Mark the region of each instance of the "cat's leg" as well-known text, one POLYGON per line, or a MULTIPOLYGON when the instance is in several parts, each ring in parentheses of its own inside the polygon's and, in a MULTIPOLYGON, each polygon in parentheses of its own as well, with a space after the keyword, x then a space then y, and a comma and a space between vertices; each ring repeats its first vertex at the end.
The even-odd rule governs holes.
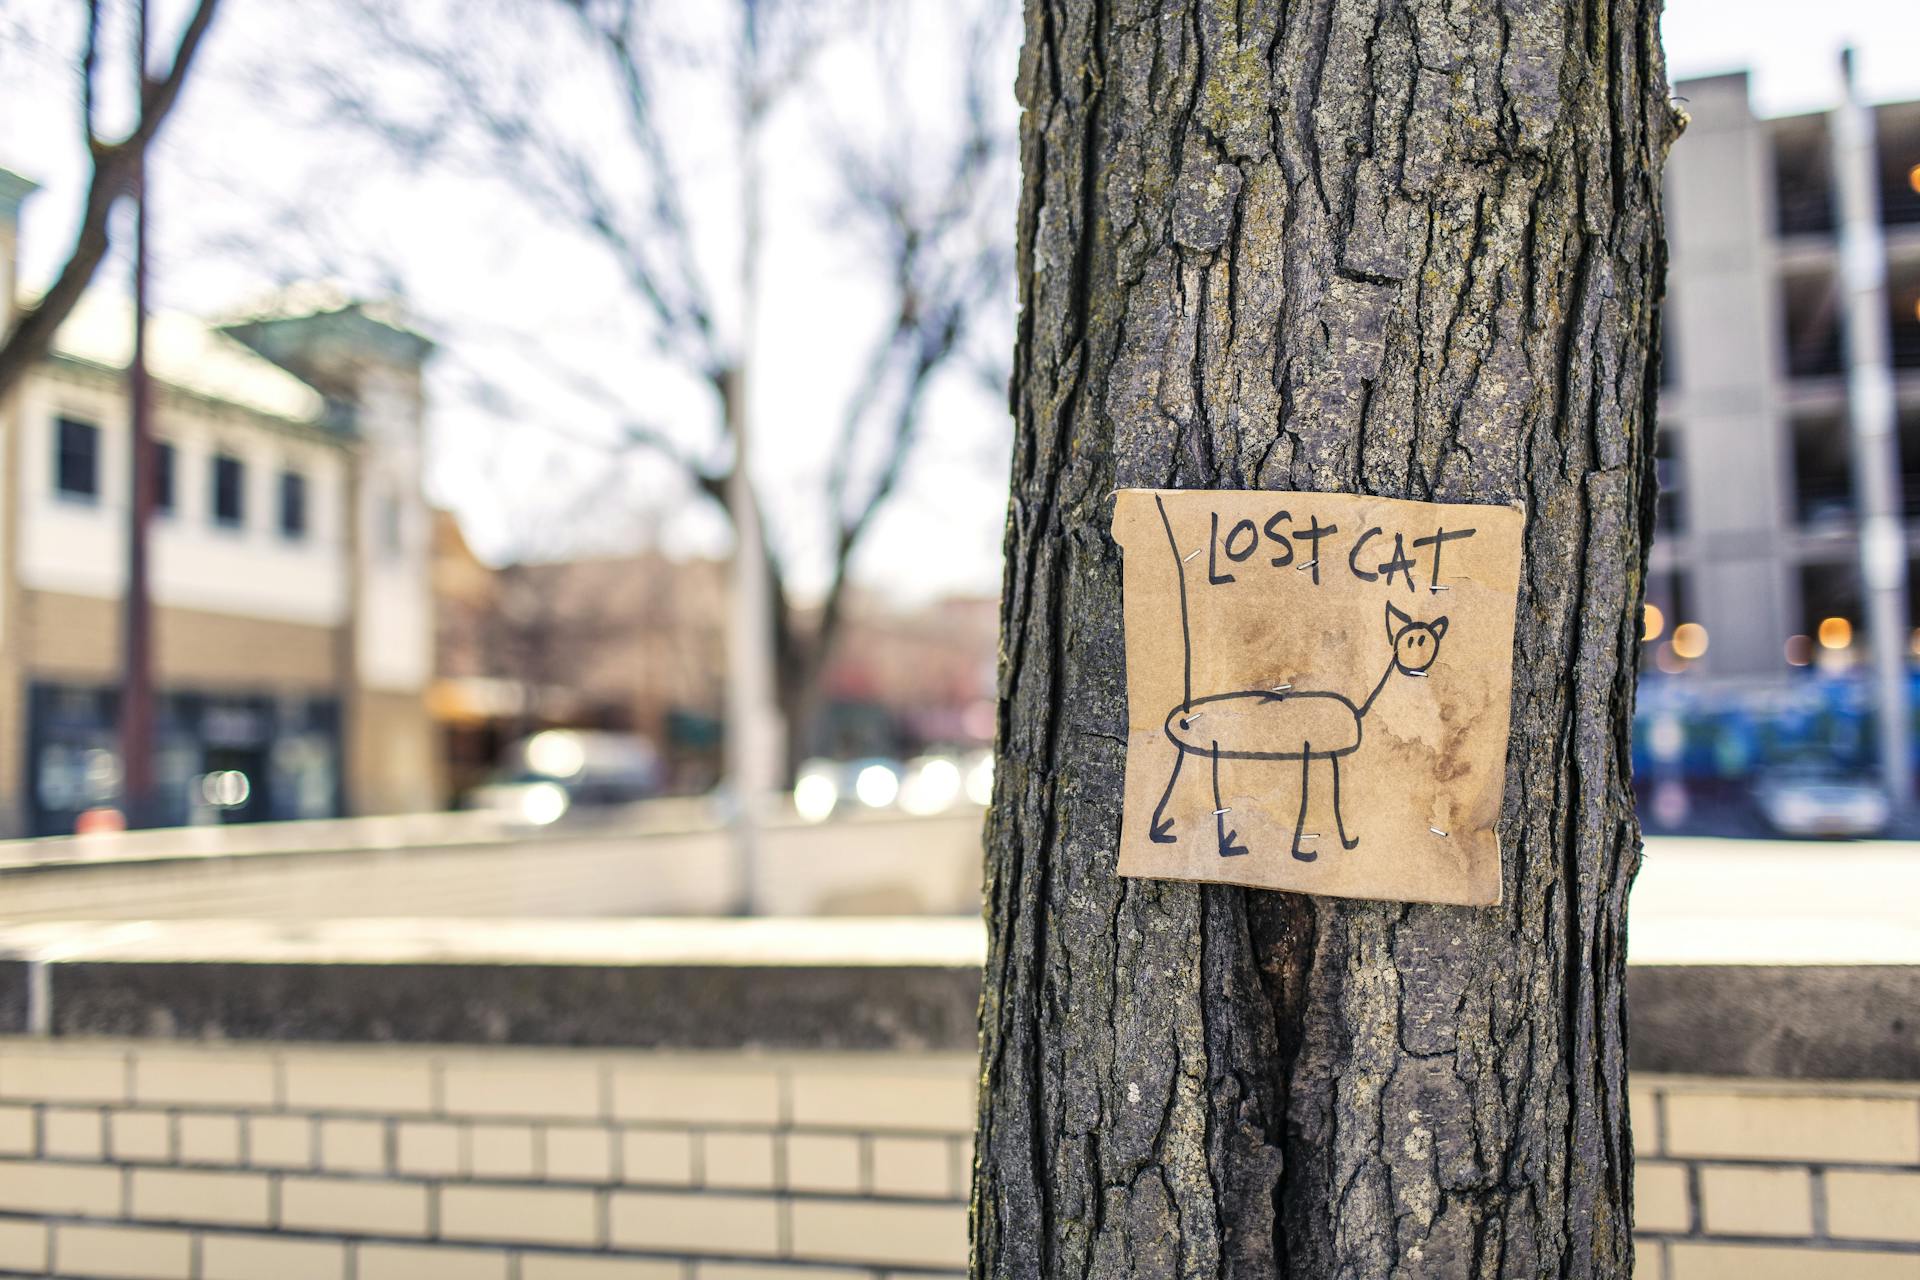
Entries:
POLYGON ((1337 833, 1343 848, 1349 850, 1356 848, 1359 842, 1358 838, 1348 838, 1345 832, 1340 799, 1340 760, 1338 754, 1329 758, 1332 770, 1332 788, 1333 804, 1337 833))
POLYGON ((1302 838, 1308 803, 1312 754, 1310 742, 1302 742, 1302 771, 1300 791, 1300 804, 1293 841, 1292 854, 1298 860, 1306 862, 1315 861, 1317 852, 1302 848, 1302 838))
POLYGON ((1248 846, 1236 843, 1237 832, 1228 829, 1226 820, 1228 812, 1221 797, 1219 782, 1219 769, 1220 765, 1219 748, 1217 741, 1212 744, 1213 761, 1212 766, 1214 809, 1219 857, 1243 856, 1251 851, 1248 846))
POLYGON ((1166 808, 1169 803, 1187 753, 1184 746, 1176 744, 1176 751, 1172 769, 1166 787, 1150 821, 1149 841, 1156 843, 1175 843, 1177 839, 1173 832, 1173 821, 1163 816, 1166 808))

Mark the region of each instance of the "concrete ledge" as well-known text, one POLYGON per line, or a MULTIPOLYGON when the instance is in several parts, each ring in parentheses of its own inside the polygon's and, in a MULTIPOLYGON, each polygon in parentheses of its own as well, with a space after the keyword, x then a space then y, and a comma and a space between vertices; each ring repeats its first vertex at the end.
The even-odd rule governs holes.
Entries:
POLYGON ((22 927, 0 933, 0 949, 45 966, 37 994, 23 962, 0 963, 0 980, 20 969, 18 1012, 10 1010, 0 985, 0 1014, 8 1031, 44 1026, 57 1036, 133 1036, 198 1040, 447 1043, 695 1049, 966 1050, 974 1046, 984 934, 974 920, 521 922, 346 920, 293 926, 227 921, 22 927))
MULTIPOLYGON (((296 923, 197 921, 18 926, 0 931, 0 1031, 212 1041, 385 1042, 670 1049, 971 1050, 974 1043, 985 932, 975 919, 897 919, 539 921, 367 920, 296 923)), ((1629 970, 1631 1066, 1641 1072, 1777 1079, 1920 1080, 1920 965, 1636 964, 1629 970)))
POLYGON ((1629 968, 1630 1062, 1635 1070, 1666 1073, 1813 1079, 1920 1080, 1920 966, 1662 965, 1629 968))

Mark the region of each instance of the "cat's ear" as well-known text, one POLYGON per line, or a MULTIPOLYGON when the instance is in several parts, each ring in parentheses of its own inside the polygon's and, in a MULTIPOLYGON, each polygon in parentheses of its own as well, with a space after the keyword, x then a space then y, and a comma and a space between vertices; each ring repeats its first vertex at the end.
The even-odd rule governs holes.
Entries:
POLYGON ((1385 624, 1388 637, 1391 643, 1396 640, 1401 630, 1405 628, 1412 620, 1409 615, 1400 610, 1389 601, 1386 605, 1385 624))
POLYGON ((1448 618, 1444 615, 1430 622, 1429 626, 1437 643, 1445 635, 1448 625, 1448 618))

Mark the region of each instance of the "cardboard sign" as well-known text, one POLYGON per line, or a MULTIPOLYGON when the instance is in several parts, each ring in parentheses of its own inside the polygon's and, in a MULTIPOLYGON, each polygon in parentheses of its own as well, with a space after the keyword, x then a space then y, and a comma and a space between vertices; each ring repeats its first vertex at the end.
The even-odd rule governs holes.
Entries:
POLYGON ((1525 515, 1514 507, 1424 503, 1344 494, 1231 491, 1120 490, 1113 533, 1124 551, 1124 596, 1130 724, 1119 870, 1122 875, 1217 882, 1338 896, 1480 905, 1498 903, 1502 885, 1497 837, 1508 737, 1514 621, 1525 515))

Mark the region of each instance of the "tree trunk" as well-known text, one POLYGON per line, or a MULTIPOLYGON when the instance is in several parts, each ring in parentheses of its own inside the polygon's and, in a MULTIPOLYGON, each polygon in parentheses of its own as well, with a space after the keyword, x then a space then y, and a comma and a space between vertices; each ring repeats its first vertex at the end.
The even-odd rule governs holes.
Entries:
POLYGON ((1627 751, 1646 538, 1650 529, 1662 163, 1680 121, 1669 105, 1652 0, 1614 5, 1483 0, 1199 0, 1163 8, 1125 0, 1029 0, 1022 72, 1024 189, 1018 241, 1022 304, 1013 395, 1017 434, 1007 535, 997 785, 988 835, 983 1080, 973 1219, 976 1276, 1627 1277, 1631 1268, 1624 994, 1624 901, 1639 856, 1627 751), (1115 877, 1127 723, 1119 550, 1108 534, 1116 486, 1286 489, 1525 504, 1529 514, 1517 620, 1512 731, 1501 825, 1505 903, 1490 910, 1350 901, 1115 877))

